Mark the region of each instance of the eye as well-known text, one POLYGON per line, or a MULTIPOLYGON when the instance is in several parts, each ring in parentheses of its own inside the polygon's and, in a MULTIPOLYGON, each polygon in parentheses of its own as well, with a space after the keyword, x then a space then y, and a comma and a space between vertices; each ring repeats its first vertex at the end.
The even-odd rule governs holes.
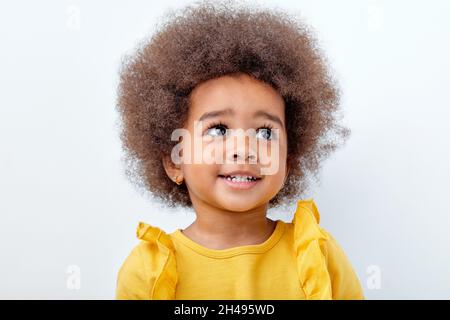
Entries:
POLYGON ((257 132, 257 137, 258 135, 264 139, 269 140, 273 139, 272 138, 272 132, 271 128, 259 128, 257 132))
POLYGON ((218 124, 214 124, 209 127, 206 131, 206 134, 213 136, 217 136, 226 135, 227 130, 226 126, 220 123, 218 124))

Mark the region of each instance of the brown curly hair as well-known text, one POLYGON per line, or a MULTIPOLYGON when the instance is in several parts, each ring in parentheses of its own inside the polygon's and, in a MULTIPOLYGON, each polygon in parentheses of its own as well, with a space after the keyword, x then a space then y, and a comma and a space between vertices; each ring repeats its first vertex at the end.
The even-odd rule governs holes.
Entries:
POLYGON ((174 129, 182 127, 187 118, 190 92, 201 82, 228 74, 245 73, 270 85, 277 90, 284 99, 288 149, 287 165, 290 169, 283 188, 270 202, 269 206, 276 206, 299 198, 308 187, 310 178, 316 178, 322 161, 349 136, 350 130, 339 123, 339 110, 340 90, 309 26, 300 20, 277 9, 263 9, 253 6, 239 4, 235 1, 203 1, 176 11, 166 11, 166 17, 150 39, 146 39, 139 44, 133 54, 124 56, 120 67, 117 106, 122 124, 120 138, 125 151, 126 175, 138 190, 150 191, 149 195, 171 207, 177 206, 192 207, 185 184, 177 185, 166 174, 162 161, 163 155, 169 155, 177 141, 171 141, 171 134, 174 129))

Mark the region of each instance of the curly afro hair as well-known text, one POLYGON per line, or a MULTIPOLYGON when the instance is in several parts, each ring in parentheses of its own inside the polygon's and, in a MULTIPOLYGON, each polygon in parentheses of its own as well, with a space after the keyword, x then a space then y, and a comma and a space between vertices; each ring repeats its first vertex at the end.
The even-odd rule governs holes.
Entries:
POLYGON ((172 149, 179 141, 171 141, 171 134, 174 129, 183 127, 187 117, 190 92, 201 82, 228 74, 245 73, 270 85, 277 90, 284 99, 288 148, 287 164, 290 169, 283 188, 269 203, 269 207, 284 205, 288 202, 300 198, 308 188, 311 176, 316 178, 322 161, 349 136, 350 130, 339 123, 339 109, 340 91, 310 27, 301 21, 277 9, 262 9, 254 6, 240 5, 235 1, 205 1, 190 5, 178 11, 167 11, 162 24, 158 26, 152 37, 141 42, 131 55, 124 55, 120 68, 117 105, 122 126, 120 137, 125 153, 126 175, 138 190, 150 191, 150 196, 170 206, 192 207, 186 184, 177 185, 166 174, 162 161, 163 155, 170 155, 172 149))

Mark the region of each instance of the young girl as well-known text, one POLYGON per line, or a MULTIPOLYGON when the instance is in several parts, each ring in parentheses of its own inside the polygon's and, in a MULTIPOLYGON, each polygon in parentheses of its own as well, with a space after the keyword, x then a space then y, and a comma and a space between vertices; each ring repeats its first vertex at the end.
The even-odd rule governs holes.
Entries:
POLYGON ((346 255, 333 237, 319 225, 319 211, 313 199, 300 199, 308 185, 308 179, 316 175, 321 162, 348 136, 349 130, 338 123, 339 90, 326 67, 326 62, 307 26, 282 12, 234 5, 228 2, 204 2, 184 9, 156 31, 155 35, 124 62, 121 72, 118 107, 123 123, 121 138, 130 164, 129 177, 171 207, 176 205, 195 210, 196 220, 186 228, 167 233, 156 226, 140 222, 137 229, 137 236, 140 240, 125 260, 118 274, 116 299, 364 299, 363 292, 358 279, 346 255), (267 218, 267 209, 295 200, 296 209, 291 223, 267 218), (249 130, 259 147, 252 146, 245 135, 245 144, 226 144, 239 129, 249 130), (205 161, 213 148, 225 161, 205 161), (178 129, 184 129, 181 143, 171 135, 178 129), (191 154, 199 156, 200 161, 193 161, 191 154), (264 164, 264 150, 270 147, 264 164), (183 161, 175 161, 177 153, 183 161), (181 152, 173 151, 181 145, 181 152))

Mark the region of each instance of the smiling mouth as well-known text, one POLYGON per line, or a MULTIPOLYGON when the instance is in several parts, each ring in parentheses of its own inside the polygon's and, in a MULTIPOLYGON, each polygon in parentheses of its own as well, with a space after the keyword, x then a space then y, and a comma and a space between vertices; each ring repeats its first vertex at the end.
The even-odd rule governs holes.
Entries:
POLYGON ((258 184, 261 179, 261 178, 250 176, 231 176, 219 175, 220 180, 221 180, 226 183, 225 184, 233 189, 244 190, 250 189, 251 188, 258 184))

